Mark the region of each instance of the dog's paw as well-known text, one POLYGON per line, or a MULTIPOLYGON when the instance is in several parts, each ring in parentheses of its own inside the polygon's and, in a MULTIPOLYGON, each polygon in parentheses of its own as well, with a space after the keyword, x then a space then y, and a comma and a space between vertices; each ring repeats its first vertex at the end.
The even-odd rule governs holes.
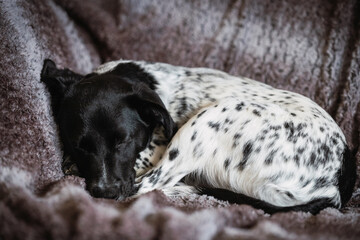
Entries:
POLYGON ((164 194, 169 197, 182 197, 187 196, 193 194, 199 194, 199 192, 197 188, 193 186, 183 185, 177 185, 179 186, 175 186, 167 188, 161 189, 164 194))
POLYGON ((63 171, 65 175, 74 175, 79 176, 79 172, 77 166, 74 162, 71 161, 70 156, 67 156, 62 163, 62 171, 63 171))

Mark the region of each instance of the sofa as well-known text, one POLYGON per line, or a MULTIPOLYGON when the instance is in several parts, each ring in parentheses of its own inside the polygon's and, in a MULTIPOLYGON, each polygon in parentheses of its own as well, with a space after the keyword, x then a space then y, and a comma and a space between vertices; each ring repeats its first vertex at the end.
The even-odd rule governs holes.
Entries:
POLYGON ((100 64, 110 60, 125 59, 142 60, 194 67, 210 67, 263 82, 275 87, 300 93, 312 99, 327 111, 340 126, 357 161, 357 171, 360 176, 360 2, 355 0, 311 0, 307 1, 235 0, 214 1, 210 0, 179 1, 173 0, 105 0, 1 0, 0 5, 0 225, 0 239, 360 239, 360 191, 358 178, 351 200, 342 209, 326 208, 316 215, 304 212, 277 213, 270 215, 248 205, 231 204, 205 195, 191 195, 179 197, 167 197, 161 191, 155 190, 137 198, 120 201, 93 198, 86 192, 84 180, 80 177, 64 175, 61 169, 63 154, 57 128, 51 110, 49 93, 39 77, 44 59, 49 58, 56 62, 59 67, 67 68, 82 74, 89 73, 100 64))

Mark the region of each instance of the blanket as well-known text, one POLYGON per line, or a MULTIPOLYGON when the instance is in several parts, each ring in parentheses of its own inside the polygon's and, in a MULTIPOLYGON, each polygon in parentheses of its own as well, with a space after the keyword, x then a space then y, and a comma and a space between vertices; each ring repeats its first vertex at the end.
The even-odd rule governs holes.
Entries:
POLYGON ((230 204, 207 196, 190 195, 185 197, 167 197, 159 191, 153 191, 134 200, 118 201, 92 198, 84 189, 84 180, 75 176, 64 176, 61 170, 62 148, 50 106, 49 95, 44 85, 40 80, 40 72, 44 58, 51 58, 61 67, 66 67, 80 73, 88 73, 101 63, 111 60, 124 59, 155 61, 191 67, 209 67, 258 80, 278 88, 290 90, 304 95, 312 99, 329 112, 342 129, 351 148, 356 156, 359 175, 360 157, 360 133, 360 2, 355 0, 312 0, 308 1, 234 0, 213 1, 209 0, 183 1, 139 0, 135 1, 123 0, 0 0, 0 235, 0 239, 358 239, 360 235, 360 192, 358 179, 351 201, 341 210, 330 208, 325 209, 315 216, 302 212, 279 213, 271 215, 247 205, 230 204))

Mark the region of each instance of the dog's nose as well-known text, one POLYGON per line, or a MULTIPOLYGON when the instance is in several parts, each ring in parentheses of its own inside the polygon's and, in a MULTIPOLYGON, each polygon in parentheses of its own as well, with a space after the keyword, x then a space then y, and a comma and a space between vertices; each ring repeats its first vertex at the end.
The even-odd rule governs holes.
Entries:
POLYGON ((109 186, 111 187, 105 186, 92 186, 90 190, 91 195, 97 198, 103 198, 114 199, 118 197, 119 192, 119 188, 114 186, 109 186))

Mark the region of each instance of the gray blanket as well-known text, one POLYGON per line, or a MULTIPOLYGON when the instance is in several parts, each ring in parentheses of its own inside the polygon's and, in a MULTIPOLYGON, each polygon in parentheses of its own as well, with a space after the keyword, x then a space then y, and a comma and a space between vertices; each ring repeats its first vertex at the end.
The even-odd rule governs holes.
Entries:
POLYGON ((120 202, 92 198, 84 189, 84 180, 74 176, 64 176, 61 170, 62 150, 49 103, 49 95, 39 78, 43 60, 51 57, 60 67, 67 67, 80 73, 87 73, 103 62, 120 58, 166 62, 179 65, 209 67, 252 78, 279 88, 291 90, 310 97, 330 113, 345 133, 348 142, 356 155, 359 167, 360 82, 360 3, 355 0, 334 1, 320 0, 305 1, 235 0, 213 1, 209 0, 183 1, 139 0, 135 1, 67 0, 1 0, 0 6, 0 239, 279 239, 360 239, 360 191, 358 181, 352 198, 346 207, 340 210, 327 208, 315 216, 302 212, 281 213, 270 215, 246 205, 229 204, 210 197, 193 195, 181 198, 168 198, 158 191, 149 192, 136 200, 120 202))

